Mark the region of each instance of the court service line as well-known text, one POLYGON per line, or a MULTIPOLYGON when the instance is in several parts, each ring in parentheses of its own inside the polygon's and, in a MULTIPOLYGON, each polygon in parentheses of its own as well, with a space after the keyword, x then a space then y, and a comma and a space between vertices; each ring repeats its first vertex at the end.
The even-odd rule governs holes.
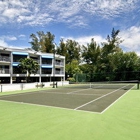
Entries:
POLYGON ((40 92, 40 94, 45 92, 44 91, 46 91, 46 93, 50 93, 50 94, 53 93, 54 94, 55 93, 55 94, 62 94, 61 92, 52 92, 48 90, 47 92, 46 90, 43 91, 43 90, 41 90, 37 92, 36 91, 32 91, 32 92, 24 92, 23 93, 21 92, 21 93, 16 93, 16 94, 0 95, 0 98, 3 98, 3 97, 23 96, 23 95, 29 95, 29 94, 38 94, 38 92, 40 92), (48 92, 49 91, 49 92, 48 92))
POLYGON ((125 86, 124 86, 118 89, 108 93, 109 94, 106 94, 93 100, 82 105, 77 107, 78 108, 73 109, 76 110, 85 106, 98 100, 111 94, 118 91, 123 88, 127 86, 129 85, 127 85, 125 86))
POLYGON ((27 92, 23 93, 25 92, 21 93, 11 94, 5 95, 1 95, 0 98, 9 97, 16 96, 20 96, 28 94, 37 94, 33 92, 29 92, 25 93, 27 92))
POLYGON ((92 88, 86 88, 88 89, 77 90, 72 92, 68 92, 67 94, 71 94, 81 91, 88 90, 92 88))

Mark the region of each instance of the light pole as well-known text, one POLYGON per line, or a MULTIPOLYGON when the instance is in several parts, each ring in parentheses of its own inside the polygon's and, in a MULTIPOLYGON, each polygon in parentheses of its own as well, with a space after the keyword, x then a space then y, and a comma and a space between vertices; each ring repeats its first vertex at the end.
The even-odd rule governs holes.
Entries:
POLYGON ((55 51, 56 53, 55 49, 56 43, 54 43, 53 54, 53 88, 55 88, 55 51))

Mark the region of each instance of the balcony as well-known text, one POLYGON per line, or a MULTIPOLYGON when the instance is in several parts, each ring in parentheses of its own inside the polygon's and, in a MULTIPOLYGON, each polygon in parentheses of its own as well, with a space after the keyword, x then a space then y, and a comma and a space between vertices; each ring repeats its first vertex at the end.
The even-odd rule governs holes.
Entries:
POLYGON ((27 56, 15 55, 13 55, 13 62, 19 62, 21 60, 19 59, 23 59, 27 58, 27 56))
POLYGON ((64 74, 64 71, 61 71, 55 70, 55 74, 62 75, 64 74))
POLYGON ((58 66, 64 66, 64 63, 62 62, 55 61, 55 65, 58 66))
POLYGON ((9 74, 10 73, 10 69, 0 69, 0 74, 9 74))
POLYGON ((10 62, 10 57, 6 56, 0 56, 0 61, 5 62, 10 62))
POLYGON ((52 74, 52 69, 42 69, 42 74, 52 74))
POLYGON ((46 63, 42 62, 42 66, 43 65, 49 66, 53 64, 51 63, 46 63))

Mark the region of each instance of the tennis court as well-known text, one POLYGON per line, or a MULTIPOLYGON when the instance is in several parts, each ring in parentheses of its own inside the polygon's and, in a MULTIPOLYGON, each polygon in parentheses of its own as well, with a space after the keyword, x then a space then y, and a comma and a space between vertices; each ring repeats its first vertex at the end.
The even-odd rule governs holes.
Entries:
POLYGON ((93 112, 101 113, 103 112, 112 104, 129 90, 133 88, 135 84, 131 84, 125 83, 127 84, 91 84, 79 84, 55 88, 44 90, 16 94, 0 96, 0 100, 23 103, 39 105, 55 107, 63 108, 67 109, 78 110, 93 112))

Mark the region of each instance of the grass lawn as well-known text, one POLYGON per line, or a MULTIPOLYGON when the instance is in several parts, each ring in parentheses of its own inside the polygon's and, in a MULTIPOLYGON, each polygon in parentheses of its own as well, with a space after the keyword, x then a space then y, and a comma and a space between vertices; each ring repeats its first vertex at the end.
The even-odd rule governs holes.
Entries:
POLYGON ((106 111, 102 114, 92 113, 63 109, 48 107, 32 105, 17 103, 12 102, 0 101, 0 140, 59 140, 139 140, 140 136, 140 90, 131 90, 106 111))

